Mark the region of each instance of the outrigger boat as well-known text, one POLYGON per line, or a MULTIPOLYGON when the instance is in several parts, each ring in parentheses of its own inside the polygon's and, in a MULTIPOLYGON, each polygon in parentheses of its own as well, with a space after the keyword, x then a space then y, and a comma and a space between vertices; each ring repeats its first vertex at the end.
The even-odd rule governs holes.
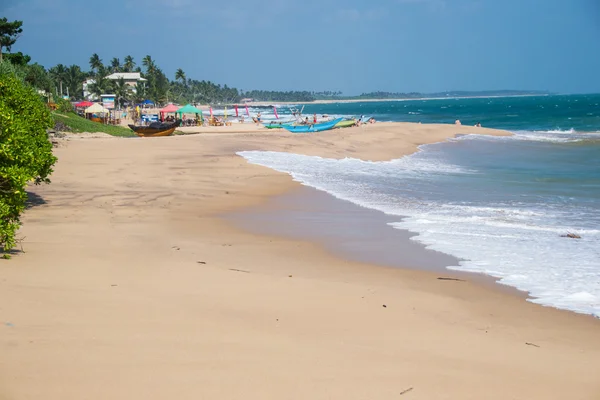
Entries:
POLYGON ((143 137, 156 137, 167 136, 171 135, 180 124, 180 119, 171 123, 166 123, 154 122, 147 126, 142 126, 128 125, 138 136, 143 137))
POLYGON ((283 128, 287 125, 292 125, 297 121, 278 122, 270 121, 272 122, 266 123, 265 122, 264 127, 268 129, 272 129, 283 128))
POLYGON ((347 119, 341 121, 334 126, 334 128, 342 128, 349 127, 353 126, 357 124, 357 121, 353 119, 347 119))
POLYGON ((295 125, 285 125, 282 127, 293 133, 300 133, 319 132, 329 130, 335 127, 335 125, 343 120, 343 118, 338 118, 331 121, 320 123, 315 124, 295 125))

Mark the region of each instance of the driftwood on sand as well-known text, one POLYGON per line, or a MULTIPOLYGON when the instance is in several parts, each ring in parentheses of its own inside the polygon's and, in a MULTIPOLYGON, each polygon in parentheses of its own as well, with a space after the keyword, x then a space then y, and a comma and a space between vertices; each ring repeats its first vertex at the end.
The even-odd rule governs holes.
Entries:
POLYGON ((562 237, 577 239, 581 239, 581 236, 575 233, 569 232, 567 234, 559 235, 562 237))

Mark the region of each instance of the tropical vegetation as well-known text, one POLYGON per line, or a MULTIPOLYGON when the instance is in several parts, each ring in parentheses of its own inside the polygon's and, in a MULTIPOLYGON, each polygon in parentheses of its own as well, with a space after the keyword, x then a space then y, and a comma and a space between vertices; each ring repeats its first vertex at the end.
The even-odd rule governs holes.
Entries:
POLYGON ((54 123, 49 110, 42 101, 34 89, 21 80, 8 69, 4 68, 0 71, 0 248, 5 258, 9 258, 9 253, 16 243, 15 235, 20 225, 20 217, 26 206, 27 196, 26 188, 29 182, 40 183, 49 183, 49 177, 56 159, 52 153, 52 145, 46 132, 54 123))
POLYGON ((52 116, 56 124, 60 126, 60 131, 77 132, 84 132, 95 133, 100 132, 109 134, 113 136, 130 137, 136 136, 130 129, 115 125, 109 125, 96 122, 90 120, 82 117, 72 112, 57 112, 52 112, 52 116))

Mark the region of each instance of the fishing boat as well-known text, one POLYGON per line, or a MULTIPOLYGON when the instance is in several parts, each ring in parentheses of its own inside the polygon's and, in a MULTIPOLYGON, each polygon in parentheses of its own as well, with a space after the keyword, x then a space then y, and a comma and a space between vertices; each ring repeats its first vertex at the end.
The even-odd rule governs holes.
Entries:
POLYGON ((291 125, 295 123, 295 121, 289 121, 285 122, 273 122, 265 123, 264 126, 265 128, 270 129, 284 128, 284 126, 289 125, 291 125))
POLYGON ((343 120, 343 118, 338 118, 333 120, 326 122, 314 124, 296 125, 284 125, 283 127, 287 130, 293 133, 300 133, 319 132, 329 130, 333 128, 336 124, 343 120))
POLYGON ((357 121, 353 119, 347 119, 339 122, 333 127, 336 128, 341 128, 350 127, 356 125, 357 121))
POLYGON ((138 136, 143 137, 155 137, 168 136, 172 134, 182 121, 178 120, 171 123, 166 123, 154 122, 147 126, 142 126, 128 125, 138 136))

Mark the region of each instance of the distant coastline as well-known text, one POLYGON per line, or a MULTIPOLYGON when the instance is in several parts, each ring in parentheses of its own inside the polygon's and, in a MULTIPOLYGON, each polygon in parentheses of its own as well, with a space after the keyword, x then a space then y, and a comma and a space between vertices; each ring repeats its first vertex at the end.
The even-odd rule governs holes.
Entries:
POLYGON ((533 97, 550 96, 554 93, 528 93, 526 94, 509 94, 481 95, 459 96, 429 97, 375 98, 356 98, 334 99, 319 99, 311 101, 251 101, 244 103, 250 106, 263 107, 269 107, 275 105, 294 105, 317 104, 351 103, 368 102, 416 101, 417 100, 433 100, 456 99, 467 99, 490 98, 503 98, 526 97, 533 97))

